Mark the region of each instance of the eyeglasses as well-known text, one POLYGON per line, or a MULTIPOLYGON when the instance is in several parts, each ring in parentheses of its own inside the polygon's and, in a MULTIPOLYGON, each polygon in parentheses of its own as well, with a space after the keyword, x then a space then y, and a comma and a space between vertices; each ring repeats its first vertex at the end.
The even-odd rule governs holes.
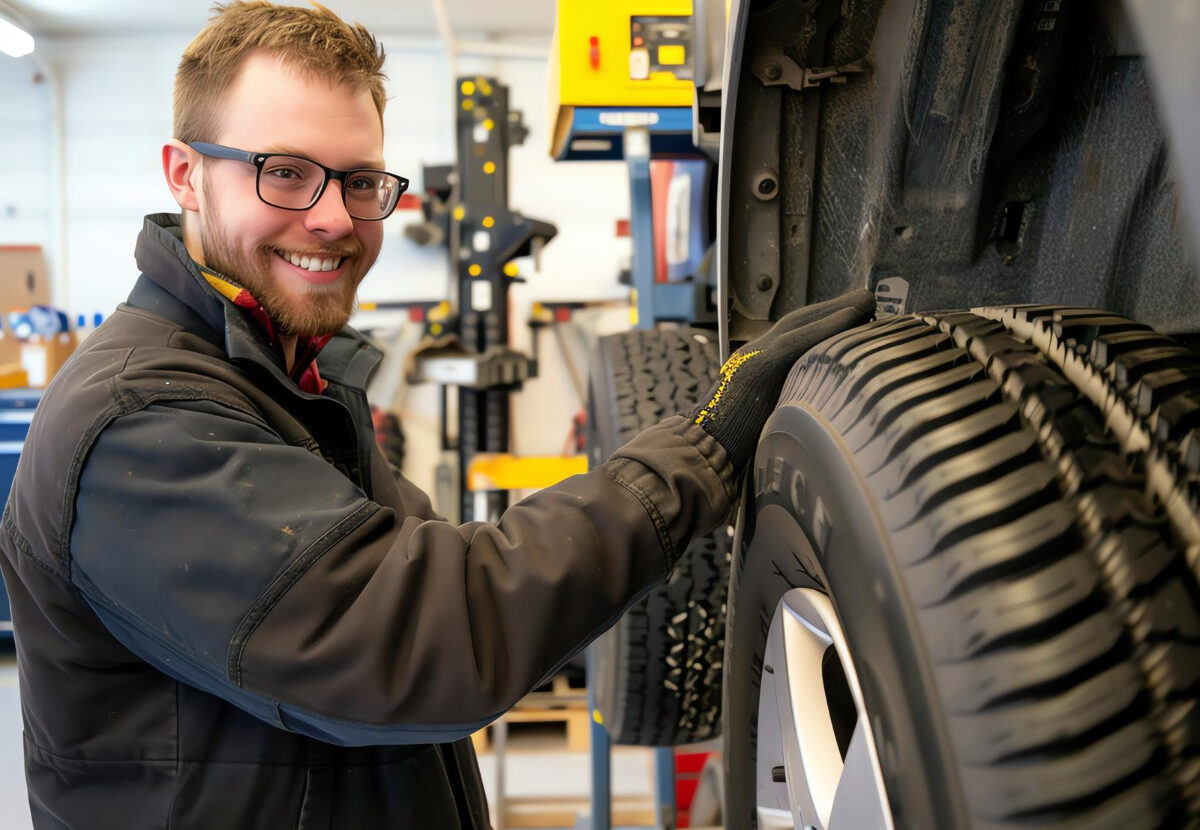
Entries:
POLYGON ((289 210, 303 211, 313 207, 321 197, 331 179, 341 182, 343 202, 349 215, 355 219, 373 221, 385 219, 394 211, 401 196, 409 186, 409 180, 394 174, 374 169, 335 170, 300 156, 271 153, 256 153, 204 142, 192 142, 188 145, 205 157, 236 160, 251 164, 257 168, 256 193, 265 204, 289 210))

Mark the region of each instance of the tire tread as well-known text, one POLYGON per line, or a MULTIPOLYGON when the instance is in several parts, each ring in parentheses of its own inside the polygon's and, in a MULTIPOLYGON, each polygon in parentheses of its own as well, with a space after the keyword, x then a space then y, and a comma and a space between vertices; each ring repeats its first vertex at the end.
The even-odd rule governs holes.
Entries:
MULTIPOLYGON (((615 627, 597 642, 606 670, 597 687, 597 706, 615 744, 667 746, 710 739, 720 734, 725 625, 725 603, 729 572, 730 546, 727 530, 722 528, 694 540, 672 574, 627 611, 615 627)), ((719 368, 715 338, 703 331, 686 329, 625 332, 600 339, 592 376, 592 408, 611 406, 614 416, 608 429, 599 412, 593 412, 592 458, 598 463, 649 425, 694 405, 710 386, 719 368)))
POLYGON ((908 316, 867 325, 811 351, 794 369, 783 398, 803 400, 840 428, 884 515, 946 711, 970 811, 978 827, 1073 827, 1100 802, 1151 804, 1144 826, 1179 826, 1195 813, 1200 732, 1200 588, 1195 577, 1199 554, 1185 555, 1191 539, 1164 502, 1183 502, 1196 514, 1200 449, 1200 358, 1140 324, 1093 310, 1040 307, 908 316), (1168 467, 1154 488, 1151 461, 1168 467))

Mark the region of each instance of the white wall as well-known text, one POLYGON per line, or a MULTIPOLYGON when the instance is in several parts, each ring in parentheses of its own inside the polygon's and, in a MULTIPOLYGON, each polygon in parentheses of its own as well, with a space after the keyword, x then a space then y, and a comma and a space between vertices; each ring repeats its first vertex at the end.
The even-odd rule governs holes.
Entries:
MULTIPOLYGON (((49 81, 35 84, 36 62, 0 56, 0 244, 37 243, 50 253, 53 296, 70 314, 108 312, 125 298, 137 275, 132 250, 145 213, 177 209, 162 179, 159 151, 171 128, 171 88, 178 57, 189 38, 172 36, 40 38, 38 57, 49 69, 49 81), (57 246, 52 162, 55 124, 52 83, 56 78, 61 90, 66 192, 64 245, 57 246)), ((629 241, 615 239, 615 221, 628 215, 628 190, 623 166, 617 163, 555 164, 547 155, 544 60, 459 58, 457 73, 493 75, 509 86, 511 106, 522 109, 530 132, 527 142, 511 152, 510 202, 516 211, 557 224, 560 235, 542 252, 540 271, 529 261, 518 263, 528 282, 513 291, 514 345, 528 350, 527 310, 533 300, 625 298, 626 292, 616 284, 617 269, 629 255, 629 241)), ((378 33, 388 51, 389 101, 385 118, 385 150, 388 166, 413 180, 413 190, 421 191, 421 166, 454 160, 453 81, 448 57, 435 40, 425 44, 406 36, 378 33)), ((552 335, 546 333, 542 347, 542 375, 514 400, 515 449, 524 454, 558 454, 579 404, 552 335)), ((398 212, 388 221, 387 239, 377 265, 360 290, 360 300, 442 299, 451 273, 443 249, 419 249, 403 237, 401 228, 419 214, 398 212)), ((391 400, 405 421, 411 458, 405 472, 429 491, 437 452, 437 397, 434 389, 408 389, 398 380, 396 363, 391 361, 372 396, 391 400)), ((382 330, 399 327, 399 316, 377 313, 358 314, 355 324, 382 330)), ((587 314, 589 329, 615 330, 626 326, 624 313, 587 314)), ((416 329, 410 325, 399 337, 402 350, 415 346, 416 329)), ((581 371, 586 372, 586 348, 576 348, 581 371)), ((589 339, 571 331, 567 338, 578 345, 589 339)))
POLYGON ((51 241, 51 223, 52 185, 49 179, 51 164, 51 124, 50 99, 45 82, 32 58, 13 59, 0 54, 0 244, 36 244, 48 247, 51 241))

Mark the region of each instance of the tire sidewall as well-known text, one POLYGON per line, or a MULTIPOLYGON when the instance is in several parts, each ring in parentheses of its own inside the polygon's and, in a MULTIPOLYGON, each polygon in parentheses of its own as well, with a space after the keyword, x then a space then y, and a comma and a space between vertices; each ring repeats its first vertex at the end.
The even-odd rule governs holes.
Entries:
POLYGON ((792 587, 815 587, 830 596, 846 636, 865 701, 896 828, 963 827, 966 814, 932 678, 916 638, 917 629, 872 495, 832 425, 805 402, 790 401, 781 403, 765 427, 747 486, 729 592, 724 690, 727 827, 734 830, 756 826, 756 734, 763 655, 772 617, 782 595, 792 587))

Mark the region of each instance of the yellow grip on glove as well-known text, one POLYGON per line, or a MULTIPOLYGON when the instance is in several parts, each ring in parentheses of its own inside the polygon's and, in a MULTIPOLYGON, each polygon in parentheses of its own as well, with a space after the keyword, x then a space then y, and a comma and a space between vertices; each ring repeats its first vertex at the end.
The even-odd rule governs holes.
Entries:
POLYGON ((761 354, 761 350, 756 350, 743 354, 734 353, 719 370, 720 381, 711 399, 699 412, 694 422, 697 425, 702 425, 705 419, 719 403, 726 388, 738 369, 751 358, 761 354))

